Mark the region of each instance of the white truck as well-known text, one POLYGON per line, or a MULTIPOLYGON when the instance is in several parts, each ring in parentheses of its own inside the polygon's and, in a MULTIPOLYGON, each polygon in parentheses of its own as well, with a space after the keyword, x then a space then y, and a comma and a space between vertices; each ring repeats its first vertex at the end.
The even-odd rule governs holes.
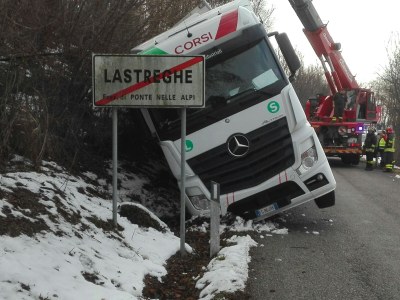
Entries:
MULTIPOLYGON (((286 35, 275 33, 268 34, 259 19, 252 10, 248 1, 241 0, 229 3, 206 12, 194 13, 171 29, 134 48, 131 52, 141 55, 204 55, 206 60, 205 90, 206 106, 201 109, 187 109, 186 164, 186 207, 191 214, 197 215, 206 213, 209 209, 211 181, 219 183, 222 216, 228 211, 248 219, 260 220, 312 200, 321 208, 334 205, 336 183, 326 157, 314 130, 307 121, 302 107, 289 79, 301 65, 286 35), (269 40, 274 35, 291 73, 287 78, 269 40)), ((178 109, 143 109, 142 112, 149 128, 158 140, 171 170, 179 183, 181 166, 180 151, 180 115, 178 109)))

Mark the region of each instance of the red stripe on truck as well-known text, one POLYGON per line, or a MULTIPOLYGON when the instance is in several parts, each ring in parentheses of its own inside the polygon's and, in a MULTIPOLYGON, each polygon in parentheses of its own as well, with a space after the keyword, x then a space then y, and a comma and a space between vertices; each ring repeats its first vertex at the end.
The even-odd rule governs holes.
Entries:
POLYGON ((220 20, 220 22, 217 33, 216 34, 215 40, 216 40, 228 34, 236 31, 238 20, 238 10, 236 10, 222 16, 220 20))

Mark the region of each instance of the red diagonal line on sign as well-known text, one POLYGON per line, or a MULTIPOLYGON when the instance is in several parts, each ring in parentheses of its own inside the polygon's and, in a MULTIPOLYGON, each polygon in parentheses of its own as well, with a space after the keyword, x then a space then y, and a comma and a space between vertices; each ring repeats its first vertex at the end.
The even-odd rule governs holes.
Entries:
POLYGON ((152 76, 148 80, 139 82, 135 84, 117 92, 104 98, 100 100, 96 101, 96 105, 105 105, 122 97, 137 90, 138 90, 155 82, 156 79, 159 80, 163 79, 165 77, 171 76, 175 73, 203 61, 203 57, 199 56, 200 57, 195 57, 183 63, 169 69, 170 73, 164 72, 157 75, 156 77, 152 76))

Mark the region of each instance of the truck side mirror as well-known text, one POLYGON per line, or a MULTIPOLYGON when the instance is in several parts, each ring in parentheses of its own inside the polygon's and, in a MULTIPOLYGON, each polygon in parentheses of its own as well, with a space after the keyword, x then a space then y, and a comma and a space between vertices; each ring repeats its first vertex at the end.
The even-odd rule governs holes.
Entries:
POLYGON ((286 33, 279 33, 275 35, 275 38, 284 58, 286 62, 291 73, 291 74, 290 78, 294 76, 296 72, 301 66, 300 60, 299 59, 286 33))

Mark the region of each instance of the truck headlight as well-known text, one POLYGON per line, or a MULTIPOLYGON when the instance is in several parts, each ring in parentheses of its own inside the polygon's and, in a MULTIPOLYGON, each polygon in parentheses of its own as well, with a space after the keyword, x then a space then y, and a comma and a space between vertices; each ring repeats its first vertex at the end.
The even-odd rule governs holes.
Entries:
POLYGON ((309 170, 315 165, 318 160, 318 157, 317 152, 315 146, 313 146, 301 154, 301 163, 300 167, 296 170, 299 175, 301 175, 308 171, 309 170))
POLYGON ((190 188, 186 188, 186 194, 194 207, 199 210, 209 210, 210 208, 210 202, 200 189, 197 187, 188 187, 190 188))

